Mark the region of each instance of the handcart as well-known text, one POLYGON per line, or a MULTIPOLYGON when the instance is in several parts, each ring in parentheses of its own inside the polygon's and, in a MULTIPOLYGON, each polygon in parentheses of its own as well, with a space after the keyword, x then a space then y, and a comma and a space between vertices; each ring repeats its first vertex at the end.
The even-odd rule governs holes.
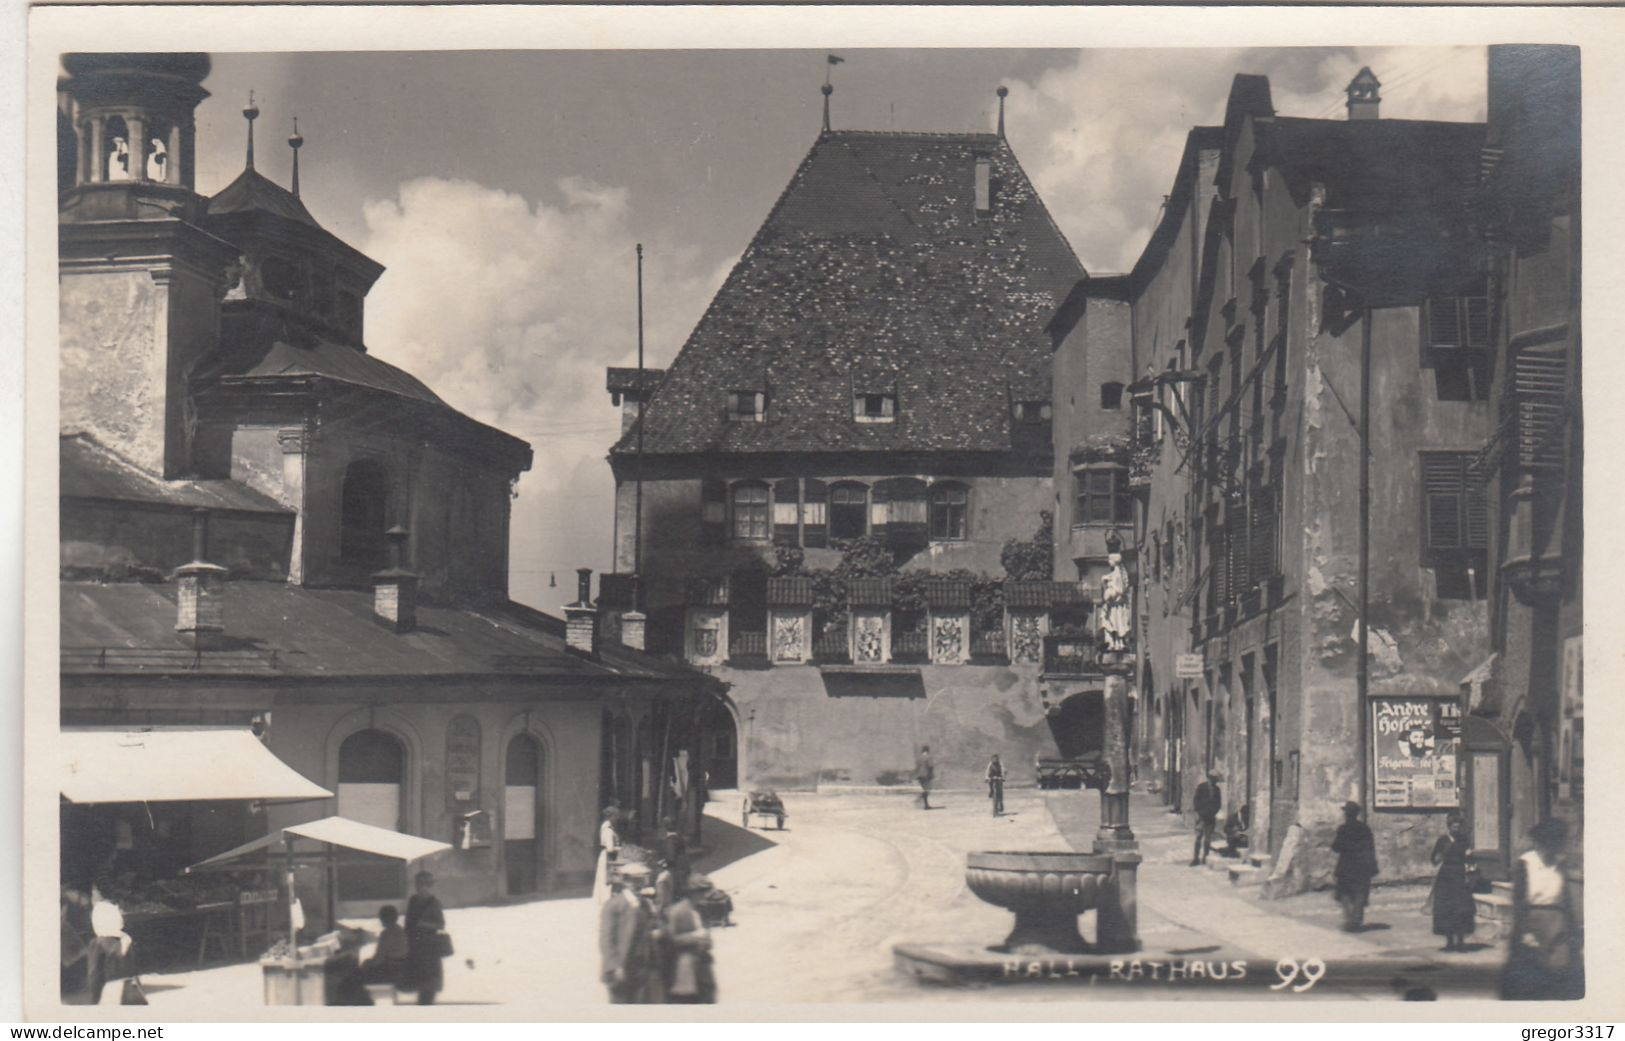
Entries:
POLYGON ((782 831, 787 814, 780 798, 772 789, 753 790, 745 796, 742 811, 742 827, 749 828, 753 816, 774 819, 776 828, 782 831))

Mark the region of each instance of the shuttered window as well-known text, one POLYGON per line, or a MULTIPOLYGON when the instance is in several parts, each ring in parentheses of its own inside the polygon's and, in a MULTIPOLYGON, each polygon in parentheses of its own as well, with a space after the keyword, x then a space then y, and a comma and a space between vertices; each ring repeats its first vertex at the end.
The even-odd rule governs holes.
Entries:
POLYGON ((1486 349, 1489 344, 1489 310, 1487 297, 1482 296, 1467 296, 1429 299, 1424 308, 1424 329, 1427 347, 1437 349, 1486 349))
POLYGON ((720 480, 707 478, 701 481, 702 513, 702 541, 714 545, 725 541, 727 526, 727 491, 725 483, 720 480))
POLYGON ((1567 366, 1565 352, 1546 350, 1524 350, 1517 355, 1514 366, 1519 466, 1527 470, 1561 469, 1564 460, 1562 426, 1565 419, 1567 366))
POLYGON ((777 480, 773 487, 773 538, 775 543, 783 545, 797 545, 799 541, 799 519, 801 508, 799 501, 799 481, 794 478, 777 480))
POLYGON ((1425 512, 1424 551, 1430 562, 1483 553, 1488 548, 1489 516, 1486 490, 1482 482, 1468 471, 1474 455, 1464 452, 1422 453, 1421 462, 1425 512))
POLYGON ((825 482, 815 479, 807 479, 803 482, 801 512, 803 545, 810 548, 820 548, 828 545, 828 490, 825 482))

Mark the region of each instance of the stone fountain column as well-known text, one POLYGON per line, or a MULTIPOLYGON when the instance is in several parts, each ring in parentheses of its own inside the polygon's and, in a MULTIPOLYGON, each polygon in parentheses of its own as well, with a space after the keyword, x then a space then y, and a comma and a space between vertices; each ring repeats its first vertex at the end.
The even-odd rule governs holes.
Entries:
POLYGON ((1135 666, 1132 653, 1108 652, 1102 655, 1102 668, 1105 673, 1104 755, 1110 772, 1107 784, 1101 791, 1100 823, 1094 843, 1094 853, 1111 855, 1116 869, 1097 915, 1097 946, 1101 951, 1126 952, 1140 949, 1137 928, 1137 870, 1142 859, 1129 821, 1128 685, 1135 666))

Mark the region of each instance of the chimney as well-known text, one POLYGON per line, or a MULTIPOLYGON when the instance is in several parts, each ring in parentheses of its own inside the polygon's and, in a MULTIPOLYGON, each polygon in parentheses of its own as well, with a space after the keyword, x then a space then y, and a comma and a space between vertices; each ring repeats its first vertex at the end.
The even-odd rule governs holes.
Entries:
POLYGON ((1380 95, 1379 91, 1380 83, 1369 67, 1362 67, 1346 87, 1348 120, 1375 120, 1379 118, 1380 95))
POLYGON ((599 612, 591 597, 591 584, 592 568, 578 568, 578 598, 576 602, 565 605, 563 609, 566 621, 566 641, 569 648, 589 656, 597 656, 599 640, 599 612))
POLYGON ((374 611, 379 620, 399 634, 415 628, 419 577, 404 567, 405 544, 410 532, 400 524, 385 532, 389 541, 390 567, 375 574, 374 611))
POLYGON ((177 616, 176 629, 197 650, 207 649, 218 644, 223 634, 223 591, 228 572, 226 568, 207 562, 209 513, 208 509, 198 508, 192 512, 192 561, 176 569, 175 578, 177 589, 177 616))
POLYGON ((630 609, 620 616, 621 633, 620 638, 623 645, 640 652, 646 650, 646 628, 647 616, 641 610, 641 579, 639 575, 633 574, 630 581, 630 609))

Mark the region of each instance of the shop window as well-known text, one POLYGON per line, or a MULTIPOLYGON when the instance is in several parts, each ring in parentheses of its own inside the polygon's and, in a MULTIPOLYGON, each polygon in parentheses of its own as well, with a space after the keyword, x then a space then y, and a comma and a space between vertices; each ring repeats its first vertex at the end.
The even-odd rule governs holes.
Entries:
POLYGON ((1133 497, 1128 485, 1128 475, 1126 469, 1118 467, 1079 470, 1075 474, 1076 511, 1074 517, 1074 524, 1127 524, 1133 522, 1133 497))
POLYGON ((854 419, 861 423, 888 423, 894 421, 897 413, 897 397, 895 393, 862 393, 854 395, 854 419))
POLYGON ((385 540, 388 487, 387 476, 382 465, 372 460, 357 460, 346 469, 342 485, 341 506, 340 559, 346 563, 374 569, 383 567, 386 559, 385 540))
POLYGON ((735 540, 764 541, 770 537, 770 499, 768 486, 759 482, 744 482, 734 486, 732 493, 732 533, 735 540))
POLYGON ((933 540, 963 540, 967 537, 968 487, 957 483, 943 483, 932 486, 929 497, 930 511, 930 535, 933 540))
POLYGON ((829 511, 829 537, 833 539, 851 539, 863 537, 868 531, 868 488, 860 483, 837 484, 831 489, 829 511))

